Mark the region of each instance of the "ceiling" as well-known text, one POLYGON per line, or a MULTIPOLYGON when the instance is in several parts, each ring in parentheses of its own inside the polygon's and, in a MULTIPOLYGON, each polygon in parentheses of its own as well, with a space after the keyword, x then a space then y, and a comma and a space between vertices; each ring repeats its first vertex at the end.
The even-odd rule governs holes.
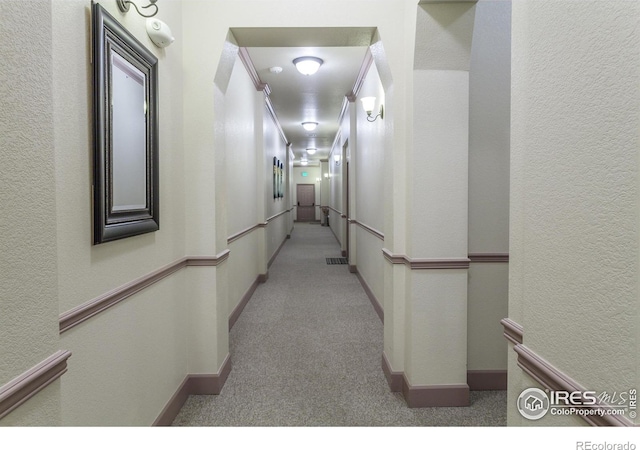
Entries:
POLYGON ((365 58, 367 47, 358 42, 353 46, 330 46, 308 47, 276 46, 271 47, 253 46, 246 47, 256 71, 261 80, 269 85, 271 103, 286 137, 292 145, 296 164, 305 155, 311 164, 327 158, 339 128, 338 120, 341 112, 345 95, 351 92, 365 58), (308 76, 299 74, 292 61, 299 56, 312 56, 321 58, 324 62, 316 74, 308 76), (319 123, 315 131, 306 131, 300 123, 307 121, 319 123), (317 153, 313 155, 306 155, 306 148, 317 148, 317 153), (282 67, 281 73, 271 73, 270 67, 282 67))

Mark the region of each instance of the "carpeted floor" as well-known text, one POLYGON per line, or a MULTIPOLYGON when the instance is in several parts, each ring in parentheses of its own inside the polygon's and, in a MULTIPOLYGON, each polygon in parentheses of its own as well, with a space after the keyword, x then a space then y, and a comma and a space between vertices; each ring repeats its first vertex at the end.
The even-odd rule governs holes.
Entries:
POLYGON ((233 368, 221 394, 217 396, 190 396, 174 422, 174 426, 500 426, 506 425, 506 391, 471 392, 471 407, 409 409, 401 395, 390 391, 381 368, 381 357, 383 342, 383 326, 356 277, 349 273, 346 265, 328 265, 325 258, 340 257, 340 249, 329 228, 297 223, 291 238, 284 246, 270 269, 268 282, 259 286, 230 333, 230 346, 233 368))

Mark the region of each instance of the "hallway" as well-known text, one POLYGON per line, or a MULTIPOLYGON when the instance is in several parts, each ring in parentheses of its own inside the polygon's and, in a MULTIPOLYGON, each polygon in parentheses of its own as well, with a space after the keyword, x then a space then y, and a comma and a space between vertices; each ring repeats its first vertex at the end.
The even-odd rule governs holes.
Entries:
POLYGON ((357 278, 349 273, 346 265, 327 265, 325 258, 340 256, 340 249, 330 229, 316 224, 297 223, 291 236, 270 268, 268 282, 259 286, 230 333, 230 346, 233 368, 220 396, 190 396, 174 422, 175 426, 506 426, 506 391, 471 392, 471 406, 464 408, 451 407, 411 409, 407 407, 401 395, 390 391, 381 368, 383 327, 357 278))

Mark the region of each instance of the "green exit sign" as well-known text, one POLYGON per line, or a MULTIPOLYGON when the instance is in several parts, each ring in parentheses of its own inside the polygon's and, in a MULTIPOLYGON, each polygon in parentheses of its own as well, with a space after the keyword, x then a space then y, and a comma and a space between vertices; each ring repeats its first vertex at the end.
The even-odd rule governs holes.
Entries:
POLYGON ((308 175, 308 173, 306 172, 302 172, 302 177, 307 177, 308 175))

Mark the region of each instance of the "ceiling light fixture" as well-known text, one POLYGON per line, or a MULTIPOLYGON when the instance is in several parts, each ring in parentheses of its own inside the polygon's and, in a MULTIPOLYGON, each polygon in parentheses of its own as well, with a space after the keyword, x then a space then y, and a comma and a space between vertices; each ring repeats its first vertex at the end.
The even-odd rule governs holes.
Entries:
POLYGON ((299 163, 303 166, 307 166, 308 165, 308 161, 306 160, 301 160, 301 163, 299 163))
POLYGON ((133 5, 139 15, 143 17, 147 17, 147 18, 155 16, 158 12, 158 7, 156 4, 157 0, 149 0, 150 4, 140 8, 145 9, 154 6, 156 11, 152 14, 146 15, 140 12, 136 4, 131 1, 127 0, 116 0, 116 3, 119 8, 121 12, 125 13, 129 11, 131 5, 133 5))
POLYGON ((367 115, 367 119, 369 122, 373 122, 379 117, 384 120, 384 109, 381 103, 378 114, 374 117, 372 117, 373 109, 374 111, 375 105, 376 97, 365 97, 361 99, 363 107, 367 115))
POLYGON ((306 56, 304 57, 300 57, 293 60, 293 63, 296 67, 299 72, 304 75, 312 75, 316 73, 321 65, 323 64, 323 60, 316 57, 306 56))
POLYGON ((303 122, 302 125, 304 129, 308 131, 312 131, 315 130, 318 125, 318 123, 316 122, 303 122))
POLYGON ((317 149, 315 148, 307 148, 306 150, 307 154, 312 155, 314 155, 316 153, 317 149))

